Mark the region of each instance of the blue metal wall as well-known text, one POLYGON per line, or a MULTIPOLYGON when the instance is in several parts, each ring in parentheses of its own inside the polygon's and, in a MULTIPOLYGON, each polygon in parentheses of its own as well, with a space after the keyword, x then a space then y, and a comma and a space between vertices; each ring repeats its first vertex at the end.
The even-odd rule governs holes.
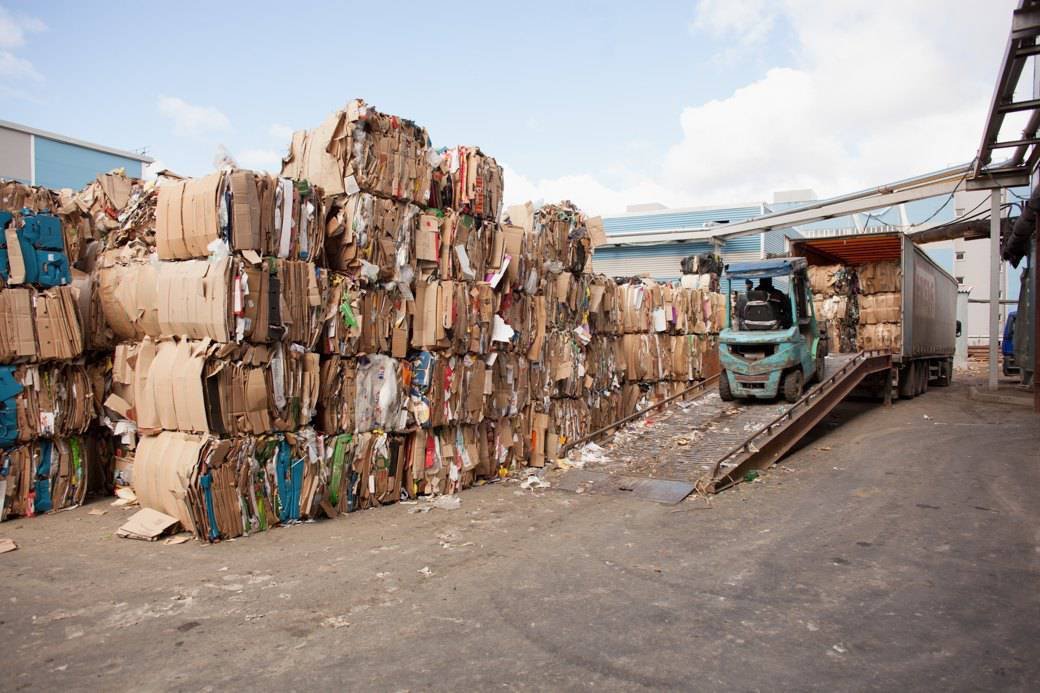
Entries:
POLYGON ((644 232, 649 233, 662 230, 682 230, 703 228, 712 223, 735 223, 762 215, 761 206, 757 206, 666 211, 603 218, 605 232, 608 236, 615 233, 635 233, 644 232))
POLYGON ((67 188, 80 189, 100 174, 122 166, 129 177, 141 178, 143 173, 140 161, 36 136, 35 141, 35 174, 36 184, 53 189, 67 188))

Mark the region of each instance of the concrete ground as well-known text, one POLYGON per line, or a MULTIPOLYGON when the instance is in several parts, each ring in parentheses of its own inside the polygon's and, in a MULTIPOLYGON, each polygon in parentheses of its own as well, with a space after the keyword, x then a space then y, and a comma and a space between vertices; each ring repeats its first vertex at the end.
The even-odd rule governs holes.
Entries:
POLYGON ((677 506, 556 491, 521 491, 515 481, 466 491, 460 509, 413 513, 404 504, 212 546, 146 544, 112 536, 128 513, 102 500, 73 511, 0 525, 0 535, 16 539, 20 549, 0 556, 0 637, 3 643, 0 687, 131 690, 520 689, 971 689, 1034 690, 1040 678, 1040 420, 1024 409, 971 401, 962 384, 889 408, 846 402, 795 452, 762 479, 705 501, 694 497, 677 506))

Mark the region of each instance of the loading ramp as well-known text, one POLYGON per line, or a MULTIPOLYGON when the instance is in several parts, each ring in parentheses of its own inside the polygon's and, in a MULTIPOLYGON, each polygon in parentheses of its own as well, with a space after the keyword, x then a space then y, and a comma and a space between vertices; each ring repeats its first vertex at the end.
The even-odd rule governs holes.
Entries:
MULTIPOLYGON (((565 451, 611 435, 614 444, 605 461, 587 464, 584 469, 567 472, 555 485, 564 490, 612 495, 627 495, 665 503, 677 503, 694 491, 703 494, 717 493, 745 479, 749 472, 769 468, 791 449, 840 402, 870 375, 892 372, 892 358, 889 352, 865 351, 856 353, 828 355, 823 379, 809 388, 798 402, 751 403, 722 401, 709 381, 684 393, 688 398, 673 397, 666 408, 652 407, 618 422, 568 446, 565 451)), ((884 401, 891 402, 892 377, 882 378, 884 401)))

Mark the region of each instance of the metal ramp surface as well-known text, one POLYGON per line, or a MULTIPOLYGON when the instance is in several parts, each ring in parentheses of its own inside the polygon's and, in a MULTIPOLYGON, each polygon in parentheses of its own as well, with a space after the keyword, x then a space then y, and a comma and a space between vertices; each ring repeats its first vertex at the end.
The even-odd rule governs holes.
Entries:
POLYGON ((651 411, 617 429, 605 442, 605 459, 599 461, 587 460, 583 470, 569 472, 556 485, 565 490, 635 496, 666 503, 679 503, 677 483, 686 485, 690 492, 715 493, 742 481, 749 471, 766 468, 778 460, 859 384, 870 374, 891 370, 891 355, 882 352, 828 355, 823 381, 815 384, 794 405, 783 402, 761 403, 723 402, 714 389, 702 393, 694 399, 674 402, 667 409, 651 411), (633 478, 667 483, 633 484, 633 478))

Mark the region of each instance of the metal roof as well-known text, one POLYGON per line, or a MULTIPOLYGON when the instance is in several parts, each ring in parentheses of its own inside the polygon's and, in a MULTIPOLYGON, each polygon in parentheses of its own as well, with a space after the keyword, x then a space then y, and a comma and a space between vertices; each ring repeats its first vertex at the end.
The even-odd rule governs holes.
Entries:
POLYGON ((96 151, 110 154, 146 163, 153 163, 154 159, 148 156, 129 151, 104 146, 39 129, 0 119, 0 128, 12 130, 96 151))

